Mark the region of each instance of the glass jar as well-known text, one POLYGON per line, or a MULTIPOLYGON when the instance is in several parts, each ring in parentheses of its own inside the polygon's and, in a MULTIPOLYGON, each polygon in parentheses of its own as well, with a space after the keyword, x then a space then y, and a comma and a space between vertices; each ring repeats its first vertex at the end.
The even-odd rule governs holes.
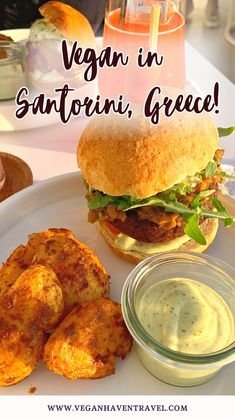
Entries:
POLYGON ((0 41, 0 100, 6 100, 15 98, 16 94, 20 88, 26 84, 25 61, 26 49, 22 44, 10 41, 0 41))
POLYGON ((184 88, 185 84, 185 51, 184 44, 185 22, 183 17, 177 8, 177 2, 171 1, 145 0, 141 1, 129 2, 121 0, 108 0, 107 3, 104 25, 103 48, 111 46, 113 50, 120 52, 125 56, 129 56, 129 61, 127 66, 118 66, 114 68, 103 67, 99 72, 99 90, 102 98, 111 97, 117 99, 121 92, 129 99, 138 103, 143 103, 146 99, 149 93, 156 85, 161 86, 166 86, 178 88, 184 88), (149 50, 155 53, 157 52, 159 61, 163 57, 162 64, 139 67, 137 64, 137 59, 141 47, 144 52, 145 60, 149 50))
POLYGON ((154 376, 167 383, 178 386, 195 386, 206 382, 211 378, 225 365, 230 363, 235 360, 235 342, 234 329, 232 333, 233 338, 230 344, 221 350, 211 353, 202 353, 192 354, 175 351, 165 346, 153 338, 143 326, 138 316, 138 308, 144 294, 155 284, 161 281, 174 278, 191 279, 199 282, 209 287, 219 295, 227 305, 235 322, 235 270, 221 261, 207 255, 200 255, 190 252, 169 252, 159 254, 147 259, 139 264, 131 273, 128 277, 124 285, 122 295, 122 309, 124 318, 127 326, 134 339, 137 353, 144 367, 154 376))

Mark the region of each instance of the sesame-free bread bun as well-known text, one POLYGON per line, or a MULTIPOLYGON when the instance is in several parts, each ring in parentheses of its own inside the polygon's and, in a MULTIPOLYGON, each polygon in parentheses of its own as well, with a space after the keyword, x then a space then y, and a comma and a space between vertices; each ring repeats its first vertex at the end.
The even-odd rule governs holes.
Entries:
MULTIPOLYGON (((116 237, 107 227, 106 222, 97 222, 98 226, 101 233, 104 239, 108 244, 111 248, 114 253, 124 259, 132 263, 136 264, 145 259, 154 255, 152 254, 145 254, 142 252, 127 250, 123 250, 115 241, 116 237)), ((206 219, 200 226, 203 233, 206 239, 207 243, 206 245, 202 245, 190 239, 185 243, 178 247, 171 250, 184 251, 190 251, 199 253, 203 253, 208 248, 215 238, 218 228, 218 219, 212 218, 214 219, 206 219)), ((168 242, 165 242, 165 249, 163 249, 161 245, 161 250, 158 250, 157 245, 155 255, 163 251, 170 251, 167 247, 168 242)))
POLYGON ((65 38, 71 41, 79 41, 79 47, 86 48, 91 47, 95 48, 96 46, 95 36, 90 24, 85 16, 79 12, 79 11, 68 5, 58 1, 49 1, 41 6, 39 10, 42 16, 49 20, 51 24, 52 24, 63 34, 65 38))
POLYGON ((79 166, 87 183, 92 187, 107 194, 114 196, 131 195, 137 198, 145 198, 165 190, 182 181, 187 175, 193 175, 205 168, 208 162, 213 159, 214 154, 218 146, 218 131, 208 113, 200 114, 184 112, 180 113, 175 112, 170 118, 161 116, 161 121, 159 125, 153 125, 148 119, 143 117, 140 112, 136 112, 135 116, 130 120, 122 116, 113 117, 109 116, 97 116, 90 121, 83 133, 80 140, 77 153, 79 166))

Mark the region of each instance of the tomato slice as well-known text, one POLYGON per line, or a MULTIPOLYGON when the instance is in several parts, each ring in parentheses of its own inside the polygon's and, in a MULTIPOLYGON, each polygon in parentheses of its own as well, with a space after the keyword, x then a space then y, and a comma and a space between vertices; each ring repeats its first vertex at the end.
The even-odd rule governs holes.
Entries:
POLYGON ((106 224, 111 233, 116 236, 120 234, 120 231, 110 223, 108 222, 106 222, 106 224))

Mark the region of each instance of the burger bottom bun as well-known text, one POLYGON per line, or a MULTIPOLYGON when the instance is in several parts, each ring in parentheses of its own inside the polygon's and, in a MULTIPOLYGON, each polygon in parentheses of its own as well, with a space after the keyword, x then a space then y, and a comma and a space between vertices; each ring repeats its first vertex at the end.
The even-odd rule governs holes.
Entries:
MULTIPOLYGON (((206 245, 202 245, 198 243, 193 240, 189 240, 178 248, 173 250, 182 251, 190 251, 200 253, 202 253, 208 248, 215 238, 218 228, 218 219, 212 218, 214 219, 206 219, 200 226, 203 233, 206 239, 207 243, 206 245)), ((122 258, 132 263, 136 264, 149 257, 153 255, 139 253, 136 251, 126 251, 117 246, 115 242, 115 238, 116 236, 111 233, 106 226, 105 222, 97 222, 98 226, 101 233, 105 241, 106 241, 113 251, 116 254, 122 258)), ((161 252, 156 251, 156 254, 161 252)))

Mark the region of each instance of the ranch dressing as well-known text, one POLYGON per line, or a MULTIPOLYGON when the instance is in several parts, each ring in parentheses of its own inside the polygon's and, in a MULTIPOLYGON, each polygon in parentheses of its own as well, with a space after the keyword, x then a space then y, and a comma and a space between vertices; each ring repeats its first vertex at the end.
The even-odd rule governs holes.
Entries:
POLYGON ((177 249, 190 240, 190 236, 184 235, 178 238, 174 239, 161 243, 162 242, 156 243, 148 243, 140 242, 122 233, 120 233, 115 239, 115 244, 123 250, 134 253, 137 252, 143 255, 153 255, 160 252, 176 250, 177 249))
POLYGON ((174 278, 161 281, 152 286, 143 296, 139 304, 138 311, 138 316, 141 323, 151 336, 163 345, 175 351, 191 354, 207 354, 221 350, 230 344, 234 338, 234 322, 232 314, 225 301, 211 288, 200 282, 189 279, 174 278))

